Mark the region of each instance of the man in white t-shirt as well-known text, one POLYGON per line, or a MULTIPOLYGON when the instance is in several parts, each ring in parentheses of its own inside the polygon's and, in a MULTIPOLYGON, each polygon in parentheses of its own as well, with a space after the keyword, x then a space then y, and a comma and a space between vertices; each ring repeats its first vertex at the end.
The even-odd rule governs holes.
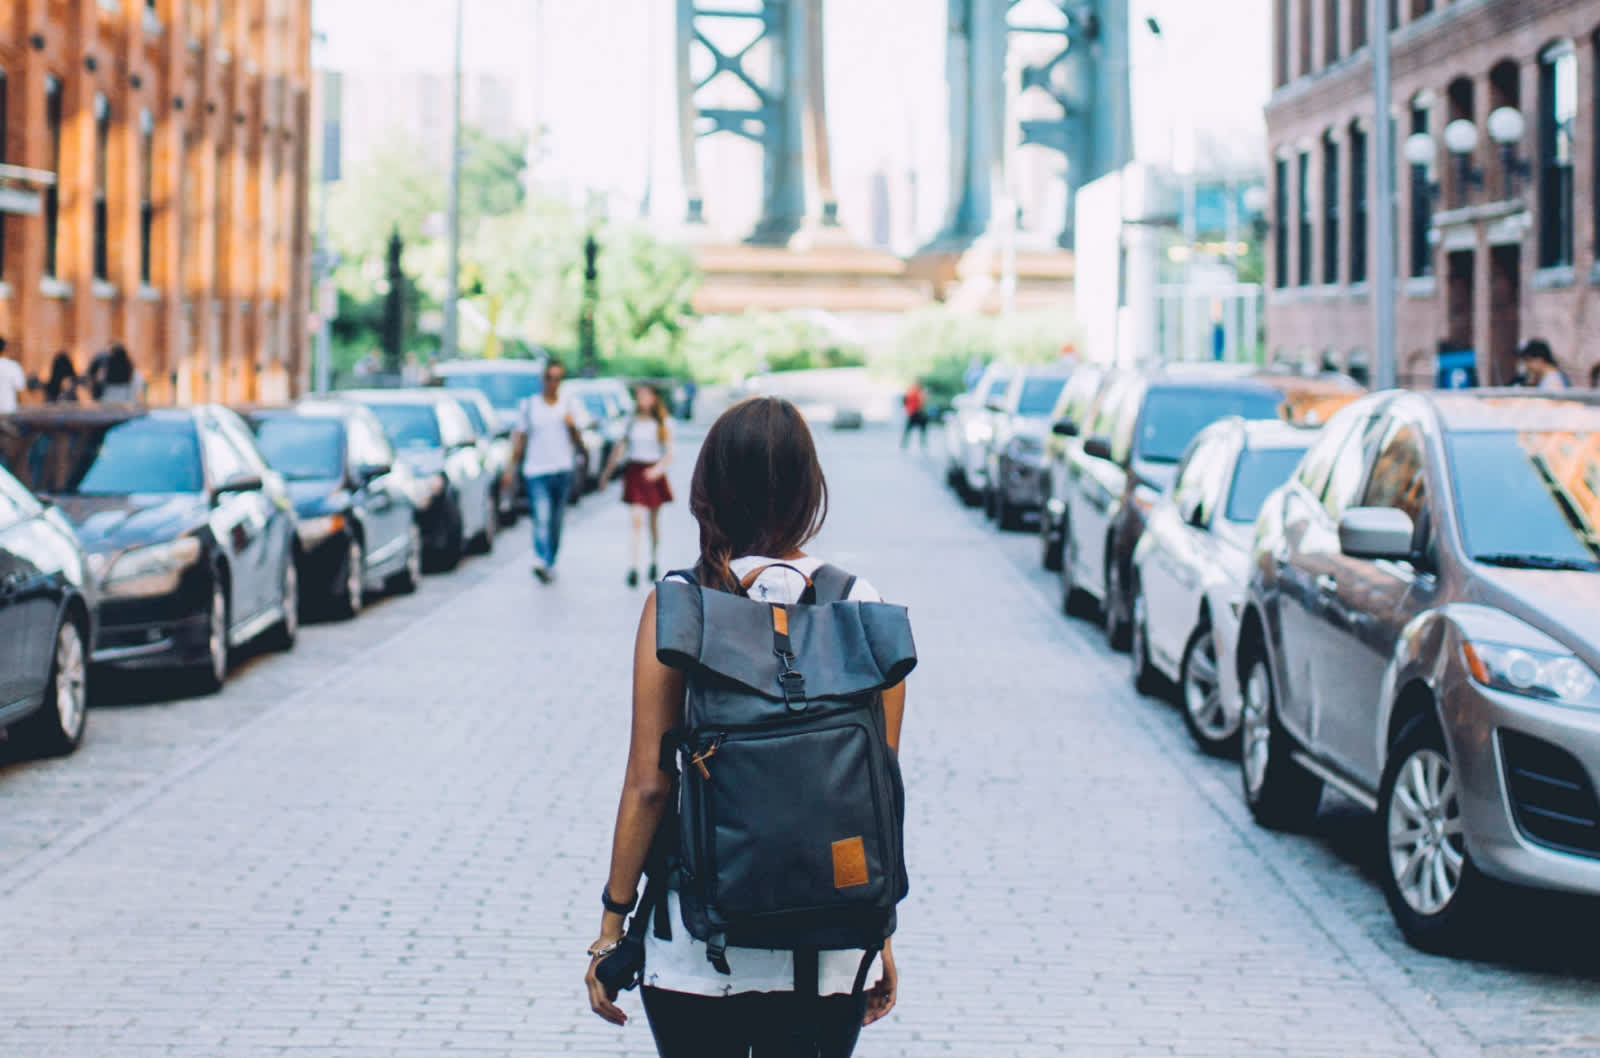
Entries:
POLYGON ((26 374, 19 363, 5 355, 5 342, 0 338, 0 414, 15 412, 19 406, 19 395, 27 389, 29 384, 26 374))
POLYGON ((542 379, 542 392, 523 401, 519 409, 519 421, 513 436, 513 458, 506 474, 505 486, 514 487, 515 468, 519 467, 529 495, 535 556, 534 575, 545 583, 550 583, 560 543, 563 518, 572 481, 575 453, 582 443, 575 404, 560 392, 565 367, 553 358, 547 362, 542 379))

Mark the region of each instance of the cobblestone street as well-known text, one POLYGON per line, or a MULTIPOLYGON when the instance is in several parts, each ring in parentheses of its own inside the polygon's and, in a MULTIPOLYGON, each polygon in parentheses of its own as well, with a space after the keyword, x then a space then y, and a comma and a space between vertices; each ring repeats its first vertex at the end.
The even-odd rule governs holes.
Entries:
MULTIPOLYGON (((526 521, 501 538, 495 551, 345 624, 310 625, 293 655, 250 658, 220 696, 166 702, 158 686, 100 698, 82 751, 68 760, 0 764, 0 1054, 8 1058, 470 1055, 654 1055, 636 993, 622 999, 632 1021, 619 1031, 590 1014, 582 988, 626 746, 631 641, 644 593, 624 588, 627 517, 612 492, 575 510, 555 586, 531 579, 526 521)), ((1282 837, 1254 827, 1237 793, 1237 766, 1195 755, 1175 709, 1132 693, 1125 657, 1109 653, 1096 627, 1060 616, 1032 534, 998 534, 942 488, 936 456, 899 452, 889 432, 819 433, 833 498, 828 528, 814 549, 911 607, 922 663, 911 679, 903 744, 911 885, 895 944, 903 981, 895 1014, 864 1033, 860 1056, 1600 1055, 1600 928, 1593 903, 1543 897, 1518 902, 1505 941, 1473 960, 1422 956, 1399 940, 1369 865, 1369 820, 1331 800, 1314 834, 1282 837)), ((664 563, 691 562, 696 536, 685 505, 693 444, 679 455, 664 563)))

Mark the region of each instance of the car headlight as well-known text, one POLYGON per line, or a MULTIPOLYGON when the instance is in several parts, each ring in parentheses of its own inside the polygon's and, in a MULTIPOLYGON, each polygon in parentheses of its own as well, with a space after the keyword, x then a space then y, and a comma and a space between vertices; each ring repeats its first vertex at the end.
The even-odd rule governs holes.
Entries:
POLYGON ((966 427, 966 439, 968 443, 976 445, 986 444, 993 437, 993 429, 991 425, 982 421, 972 421, 966 427))
POLYGON ((1571 653, 1545 650, 1477 640, 1462 640, 1462 655, 1468 671, 1476 682, 1493 689, 1520 695, 1568 704, 1600 705, 1600 681, 1591 669, 1571 653))
POLYGON ((100 583, 102 594, 108 597, 143 597, 170 593, 176 590, 182 575, 199 559, 202 550, 199 538, 188 536, 174 541, 130 550, 109 561, 101 559, 106 568, 100 583))
POLYGON ((302 547, 315 546, 345 529, 347 521, 343 514, 336 513, 328 515, 299 520, 297 531, 302 547))

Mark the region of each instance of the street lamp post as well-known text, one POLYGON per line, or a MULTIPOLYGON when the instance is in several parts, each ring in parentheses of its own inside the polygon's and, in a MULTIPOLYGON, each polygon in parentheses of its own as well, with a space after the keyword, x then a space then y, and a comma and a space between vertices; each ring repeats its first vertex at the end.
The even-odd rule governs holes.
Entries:
POLYGON ((1373 27, 1372 57, 1374 98, 1373 161, 1373 191, 1377 207, 1375 224, 1374 339, 1375 382, 1378 389, 1393 388, 1397 383, 1395 352, 1395 210, 1394 206, 1395 162, 1391 92, 1389 13, 1393 0, 1369 0, 1369 25, 1373 27))
POLYGON ((462 148, 462 72, 464 0, 455 0, 454 46, 452 72, 451 133, 447 211, 448 253, 446 285, 443 309, 441 344, 441 358, 450 359, 458 355, 458 304, 460 256, 460 191, 462 148))

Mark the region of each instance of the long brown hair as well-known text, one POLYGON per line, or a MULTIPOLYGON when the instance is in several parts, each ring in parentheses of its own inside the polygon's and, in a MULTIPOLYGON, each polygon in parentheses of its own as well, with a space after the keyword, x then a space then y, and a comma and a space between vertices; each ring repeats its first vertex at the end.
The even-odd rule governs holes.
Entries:
POLYGON ((700 526, 700 573, 708 585, 732 591, 739 587, 730 567, 731 560, 752 554, 782 559, 793 555, 821 529, 827 515, 828 491, 810 430, 794 404, 776 397, 751 397, 732 406, 715 421, 701 447, 691 483, 690 509, 700 526))
POLYGON ((656 423, 658 441, 664 444, 668 441, 669 433, 668 419, 666 407, 660 391, 653 385, 641 383, 636 385, 636 391, 647 391, 652 394, 653 398, 648 414, 656 423))

